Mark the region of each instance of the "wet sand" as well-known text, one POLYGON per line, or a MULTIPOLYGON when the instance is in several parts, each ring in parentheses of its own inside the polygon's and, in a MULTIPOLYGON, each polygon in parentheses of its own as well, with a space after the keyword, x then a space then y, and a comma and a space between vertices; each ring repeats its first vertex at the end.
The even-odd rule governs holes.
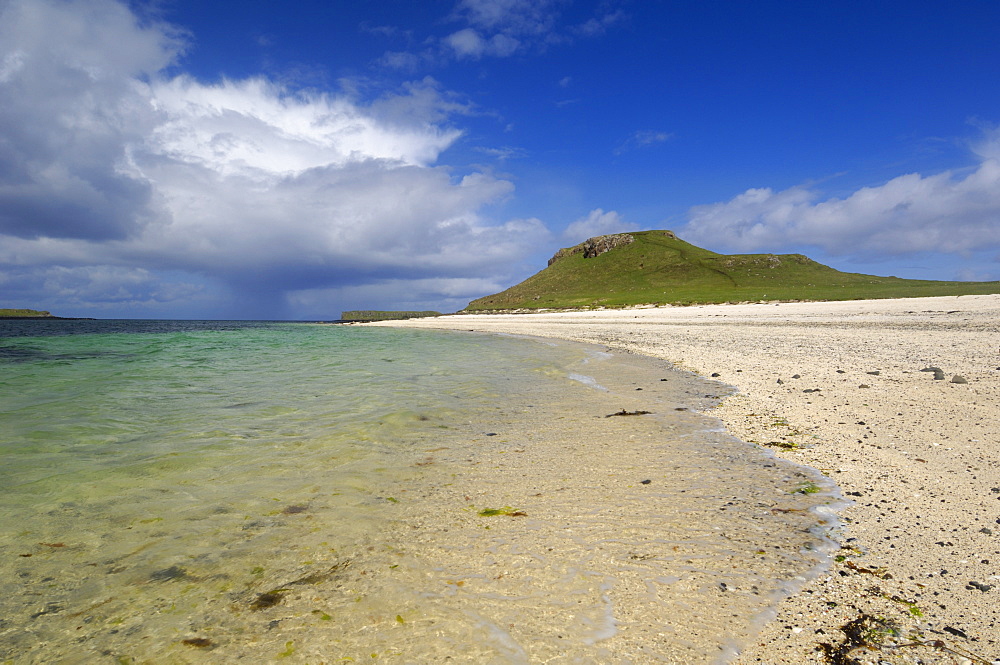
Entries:
POLYGON ((772 303, 506 315, 465 315, 391 322, 382 325, 502 332, 591 342, 669 361, 675 366, 739 389, 711 411, 735 437, 773 450, 779 456, 817 469, 834 481, 853 503, 840 512, 845 527, 831 534, 841 548, 830 569, 778 605, 777 614, 743 650, 737 663, 810 663, 839 662, 991 663, 1000 656, 1000 295, 816 303, 772 303))

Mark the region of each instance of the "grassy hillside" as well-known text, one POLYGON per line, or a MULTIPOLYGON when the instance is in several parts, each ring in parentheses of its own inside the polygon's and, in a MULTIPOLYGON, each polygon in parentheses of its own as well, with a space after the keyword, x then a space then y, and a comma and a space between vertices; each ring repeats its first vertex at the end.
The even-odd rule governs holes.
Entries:
POLYGON ((583 244, 560 251, 546 269, 505 291, 473 301, 465 311, 508 309, 569 308, 647 304, 682 304, 774 300, 841 300, 1000 293, 1000 282, 957 282, 912 280, 841 272, 798 254, 784 255, 762 254, 722 255, 697 247, 678 238, 670 231, 646 231, 629 234, 634 240, 591 258, 584 258, 583 244))

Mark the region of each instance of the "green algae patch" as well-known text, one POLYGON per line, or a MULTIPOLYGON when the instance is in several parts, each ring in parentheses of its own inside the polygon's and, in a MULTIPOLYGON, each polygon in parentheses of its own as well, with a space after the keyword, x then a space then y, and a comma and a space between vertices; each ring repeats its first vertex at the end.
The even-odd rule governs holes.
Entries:
POLYGON ((506 506, 502 508, 480 510, 478 514, 484 517, 502 516, 517 517, 522 517, 528 515, 524 511, 515 510, 509 506, 506 506))

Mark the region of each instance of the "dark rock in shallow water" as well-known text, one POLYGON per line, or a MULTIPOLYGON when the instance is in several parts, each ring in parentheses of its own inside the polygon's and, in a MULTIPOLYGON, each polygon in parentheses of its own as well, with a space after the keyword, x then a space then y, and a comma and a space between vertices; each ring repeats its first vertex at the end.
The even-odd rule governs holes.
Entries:
POLYGON ((150 580, 155 581, 162 581, 178 579, 187 577, 187 573, 186 570, 179 566, 175 565, 168 568, 154 572, 150 576, 150 580))
POLYGON ((250 609, 253 611, 257 611, 275 606, 282 601, 284 590, 276 590, 260 594, 250 605, 250 609))

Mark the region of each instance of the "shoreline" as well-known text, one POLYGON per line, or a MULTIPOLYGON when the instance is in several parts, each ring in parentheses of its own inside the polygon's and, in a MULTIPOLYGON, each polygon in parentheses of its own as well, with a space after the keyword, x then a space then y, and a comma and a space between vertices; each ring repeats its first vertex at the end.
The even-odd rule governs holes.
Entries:
POLYGON ((990 663, 1000 656, 1000 495, 1000 295, 858 301, 742 304, 514 314, 468 314, 367 324, 521 334, 594 343, 668 361, 677 368, 736 387, 737 391, 711 411, 736 438, 771 449, 778 457, 815 468, 835 482, 853 503, 839 512, 844 528, 835 536, 842 550, 831 568, 778 605, 777 613, 735 663, 827 663, 850 657, 865 662, 990 663))

